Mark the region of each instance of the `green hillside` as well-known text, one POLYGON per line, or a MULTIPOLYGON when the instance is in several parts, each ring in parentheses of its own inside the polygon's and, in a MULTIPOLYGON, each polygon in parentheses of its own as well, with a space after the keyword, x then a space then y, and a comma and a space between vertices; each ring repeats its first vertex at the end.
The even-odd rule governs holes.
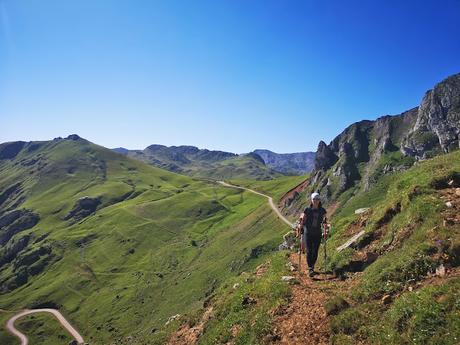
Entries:
POLYGON ((220 151, 212 151, 191 146, 173 146, 169 147, 161 145, 152 145, 143 150, 130 150, 119 148, 114 150, 157 167, 189 176, 214 179, 232 179, 236 178, 258 180, 270 180, 277 177, 283 176, 283 174, 272 169, 266 165, 261 157, 255 153, 251 153, 244 155, 237 155, 232 153, 220 151))
POLYGON ((247 187, 268 195, 273 197, 274 201, 278 202, 284 194, 292 188, 296 186, 307 179, 309 175, 293 176, 284 176, 271 180, 264 181, 260 181, 245 179, 235 179, 231 180, 232 184, 247 187))
POLYGON ((366 343, 417 344, 457 344, 460 339, 460 278, 458 267, 460 263, 460 221, 459 217, 460 195, 460 152, 456 151, 419 163, 407 171, 384 176, 370 191, 351 197, 342 196, 339 207, 333 218, 336 230, 330 241, 330 247, 337 247, 354 234, 364 229, 364 234, 354 245, 340 252, 334 251, 328 267, 345 277, 355 272, 360 272, 359 283, 348 298, 352 307, 337 315, 331 323, 336 343, 352 344, 362 340, 366 343), (365 207, 371 207, 367 213, 356 215, 353 210, 365 207))
MULTIPOLYGON (((2 309, 10 311, 26 307, 57 306, 91 344, 124 343, 128 341, 138 344, 160 343, 190 313, 197 312, 220 285, 229 278, 258 265, 279 243, 285 227, 266 205, 266 199, 246 192, 168 172, 129 158, 76 137, 46 142, 7 143, 0 146, 0 181, 1 235, 4 241, 0 254, 0 273, 2 309), (182 316, 165 327, 169 318, 177 313, 182 316)), ((0 336, 1 344, 12 338, 2 330, 0 336)), ((33 339, 40 339, 40 334, 34 334, 33 339)))
MULTIPOLYGON (((332 218, 333 230, 327 245, 329 254, 326 268, 336 274, 337 278, 332 280, 320 278, 314 283, 327 297, 324 308, 328 315, 330 342, 336 344, 458 344, 460 339, 460 212, 460 150, 421 162, 406 171, 385 175, 370 190, 353 195, 342 194, 338 208, 332 218), (342 251, 335 250, 360 231, 365 233, 358 240, 342 251), (358 208, 370 208, 366 213, 354 214, 358 208)), ((221 291, 215 305, 216 319, 209 321, 201 338, 203 343, 224 343, 230 339, 239 344, 250 343, 263 343, 269 339, 275 339, 279 331, 279 326, 276 322, 276 311, 285 309, 290 303, 290 293, 280 281, 282 275, 290 274, 282 264, 287 261, 279 254, 273 255, 267 260, 268 272, 258 280, 254 275, 237 281, 241 286, 236 294, 230 286, 221 291), (240 300, 246 294, 258 300, 254 306, 245 309, 240 300), (230 332, 236 327, 238 331, 236 337, 230 332), (267 318, 272 326, 267 327, 267 318)), ((321 253, 317 267, 323 268, 325 264, 321 253)), ((254 181, 253 188, 260 183, 254 181)), ((306 298, 308 304, 308 290, 306 298)))
POLYGON ((263 180, 270 180, 284 176, 284 175, 269 168, 255 155, 250 154, 248 155, 232 157, 224 160, 213 163, 213 165, 204 169, 202 166, 196 167, 183 172, 192 176, 209 178, 221 180, 240 179, 263 180))
MULTIPOLYGON (((281 281, 281 275, 293 274, 286 269, 286 252, 274 252, 287 229, 268 207, 265 199, 254 194, 158 169, 77 138, 42 142, 0 145, 0 239, 3 243, 0 253, 1 323, 6 322, 12 311, 27 307, 47 306, 58 307, 91 344, 164 344, 174 331, 198 328, 199 343, 208 344, 231 342, 237 344, 262 343, 276 339, 276 312, 290 303, 290 286, 281 281)), ((339 277, 334 281, 318 281, 315 286, 329 297, 324 307, 328 311, 332 344, 457 344, 460 337, 460 216, 460 150, 417 163, 408 170, 383 175, 368 189, 353 189, 338 196, 336 210, 332 217, 333 230, 328 241, 328 269, 339 277), (358 240, 340 252, 334 250, 360 231, 365 233, 358 240), (355 214, 358 208, 370 208, 365 213, 355 214)), ((48 316, 23 318, 18 324, 37 342, 62 343, 64 334, 48 316)), ((304 180, 305 177, 282 177, 269 181, 235 179, 230 182, 261 191, 279 200, 283 193, 304 180)), ((1 343, 11 342, 13 338, 2 329, 0 336, 1 343)), ((318 267, 324 267, 323 258, 320 254, 318 267)))

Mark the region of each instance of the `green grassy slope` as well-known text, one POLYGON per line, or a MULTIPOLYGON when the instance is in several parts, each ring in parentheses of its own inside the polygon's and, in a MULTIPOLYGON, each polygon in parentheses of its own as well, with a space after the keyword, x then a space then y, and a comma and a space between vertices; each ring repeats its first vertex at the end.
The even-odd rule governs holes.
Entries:
MULTIPOLYGON (((2 308, 11 310, 42 305, 57 305, 90 344, 124 343, 128 338, 140 344, 162 343, 171 329, 177 326, 174 322, 165 327, 166 322, 171 315, 192 313, 202 307, 204 301, 227 279, 255 266, 278 245, 284 226, 269 209, 264 198, 252 194, 179 175, 158 169, 82 140, 62 140, 27 144, 15 158, 0 161, 0 192, 19 182, 21 186, 18 192, 9 195, 0 207, 4 209, 28 209, 41 216, 38 224, 13 236, 13 242, 29 235, 28 245, 16 255, 16 259, 0 267, 0 280, 10 286, 10 291, 2 291, 2 308), (84 218, 64 220, 81 197, 99 198, 96 212, 84 218), (32 272, 27 257, 32 257, 40 263, 39 269, 32 272)), ((10 338, 3 330, 0 334, 0 342, 10 338)))
POLYGON ((36 314, 28 315, 22 318, 15 323, 16 328, 23 333, 28 335, 30 344, 69 344, 74 338, 64 329, 62 327, 57 319, 53 315, 46 313, 38 313, 36 314))
POLYGON ((247 187, 268 195, 273 197, 274 201, 279 201, 282 196, 288 191, 307 179, 308 177, 308 173, 307 175, 295 176, 282 176, 271 180, 265 181, 258 181, 247 179, 233 179, 229 181, 235 185, 247 187))
POLYGON ((263 274, 257 275, 257 270, 253 272, 247 272, 225 284, 220 288, 213 303, 214 316, 206 325, 205 331, 200 339, 200 344, 225 344, 229 342, 235 344, 263 344, 269 342, 269 337, 275 315, 272 311, 288 302, 290 294, 289 285, 281 280, 281 276, 290 274, 286 268, 286 252, 282 251, 272 255, 262 266, 263 274), (255 303, 245 305, 242 301, 249 296, 255 303))
POLYGON ((352 272, 361 272, 359 283, 348 298, 351 306, 333 319, 332 328, 335 344, 346 344, 359 342, 381 344, 457 344, 460 339, 460 297, 459 293, 460 279, 457 273, 460 262, 460 224, 454 221, 445 222, 458 214, 458 209, 446 207, 447 200, 454 200, 455 189, 447 183, 452 180, 460 184, 460 151, 418 163, 408 171, 384 175, 370 191, 353 196, 343 194, 340 199, 341 205, 333 216, 334 232, 328 244, 331 248, 335 248, 359 231, 364 229, 365 233, 355 245, 341 252, 331 251, 329 267, 338 273, 348 275, 352 272), (362 207, 371 207, 370 213, 362 216, 354 215, 354 210, 362 207), (432 275, 441 264, 447 269, 447 275, 438 277, 432 275), (381 300, 385 295, 385 304, 381 300))
POLYGON ((158 147, 152 151, 148 149, 141 151, 125 151, 127 155, 152 165, 158 167, 174 172, 190 176, 215 179, 226 179, 237 178, 259 180, 268 180, 284 175, 276 171, 265 165, 261 157, 253 153, 245 155, 237 155, 225 152, 217 151, 200 150, 194 147, 183 146, 181 147, 168 147, 154 145, 158 147))
POLYGON ((202 165, 194 168, 185 170, 184 172, 189 175, 193 176, 209 178, 221 180, 236 179, 267 180, 283 176, 284 175, 273 170, 260 161, 249 155, 239 156, 216 162, 210 166, 205 168, 202 165))
POLYGON ((8 319, 14 315, 14 312, 4 311, 0 309, 0 323, 2 326, 0 329, 0 338, 1 344, 13 344, 18 343, 19 345, 19 342, 16 337, 6 332, 6 330, 3 326, 7 324, 8 319))
MULTIPOLYGON (((383 175, 369 191, 355 194, 347 193, 340 196, 340 205, 332 218, 333 232, 327 244, 329 256, 327 266, 345 279, 349 279, 349 291, 341 290, 324 282, 317 282, 330 297, 325 306, 327 310, 338 310, 337 314, 331 315, 331 343, 339 344, 458 344, 460 339, 460 219, 458 211, 460 199, 456 185, 460 187, 460 151, 418 163, 407 171, 383 175), (366 232, 355 244, 339 253, 335 249, 362 229, 366 232), (355 215, 354 210, 370 206, 370 211, 363 215, 355 215), (447 270, 445 275, 433 273, 441 264, 447 270), (449 200, 455 204, 451 208, 445 204, 449 200), (345 299, 349 305, 341 303, 345 299)), ((269 274, 259 280, 250 274, 237 281, 241 286, 234 290, 231 285, 221 288, 213 305, 216 317, 207 323, 201 338, 203 344, 231 341, 238 344, 253 343, 263 343, 266 335, 277 325, 273 323, 273 312, 279 304, 289 304, 287 286, 280 283, 280 276, 287 273, 282 263, 287 260, 280 253, 271 256, 269 274), (256 304, 246 307, 241 302, 246 294, 258 300, 256 304), (264 284, 270 284, 269 290, 264 290, 264 284)), ((322 247, 317 267, 324 267, 322 247)), ((259 182, 246 181, 246 185, 253 187, 260 186, 259 182)), ((270 185, 270 181, 261 183, 270 185)))

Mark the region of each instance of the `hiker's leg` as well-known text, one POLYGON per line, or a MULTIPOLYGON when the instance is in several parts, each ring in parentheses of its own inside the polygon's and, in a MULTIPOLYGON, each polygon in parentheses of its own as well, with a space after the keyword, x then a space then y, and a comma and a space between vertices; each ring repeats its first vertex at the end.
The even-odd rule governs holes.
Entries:
POLYGON ((321 236, 314 236, 316 237, 312 238, 312 256, 311 258, 312 262, 312 266, 310 267, 314 267, 318 257, 320 244, 321 242, 321 236))
POLYGON ((311 235, 306 234, 305 239, 306 237, 306 259, 309 269, 312 269, 314 265, 312 253, 313 253, 313 239, 311 235))

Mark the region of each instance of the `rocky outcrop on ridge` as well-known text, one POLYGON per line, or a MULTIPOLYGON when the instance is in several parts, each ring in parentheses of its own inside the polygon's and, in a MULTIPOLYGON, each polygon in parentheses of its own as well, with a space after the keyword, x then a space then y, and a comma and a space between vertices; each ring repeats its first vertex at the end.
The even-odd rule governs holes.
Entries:
POLYGON ((373 121, 366 120, 355 123, 348 127, 327 145, 322 140, 319 144, 316 155, 314 168, 306 188, 306 192, 319 191, 326 203, 334 201, 344 192, 352 188, 367 190, 377 181, 380 176, 397 171, 404 170, 413 165, 415 161, 429 158, 435 155, 450 152, 460 147, 459 139, 460 127, 460 74, 456 74, 439 83, 425 94, 419 107, 414 108, 398 115, 389 115, 383 116, 373 121))

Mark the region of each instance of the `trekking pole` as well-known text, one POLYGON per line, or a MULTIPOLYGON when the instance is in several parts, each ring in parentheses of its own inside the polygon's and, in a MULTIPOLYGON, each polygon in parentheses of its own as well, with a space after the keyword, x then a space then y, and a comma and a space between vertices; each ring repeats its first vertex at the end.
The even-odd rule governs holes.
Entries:
POLYGON ((299 244, 298 261, 298 270, 300 274, 301 271, 301 264, 302 248, 302 236, 303 235, 299 234, 299 244))
POLYGON ((299 239, 299 243, 298 260, 298 271, 300 272, 301 259, 302 243, 302 238, 298 228, 299 228, 300 223, 298 221, 293 224, 293 229, 295 229, 296 233, 296 237, 297 235, 299 239))
POLYGON ((324 251, 324 271, 326 274, 327 266, 327 239, 328 235, 331 225, 327 223, 323 223, 323 229, 324 251))

